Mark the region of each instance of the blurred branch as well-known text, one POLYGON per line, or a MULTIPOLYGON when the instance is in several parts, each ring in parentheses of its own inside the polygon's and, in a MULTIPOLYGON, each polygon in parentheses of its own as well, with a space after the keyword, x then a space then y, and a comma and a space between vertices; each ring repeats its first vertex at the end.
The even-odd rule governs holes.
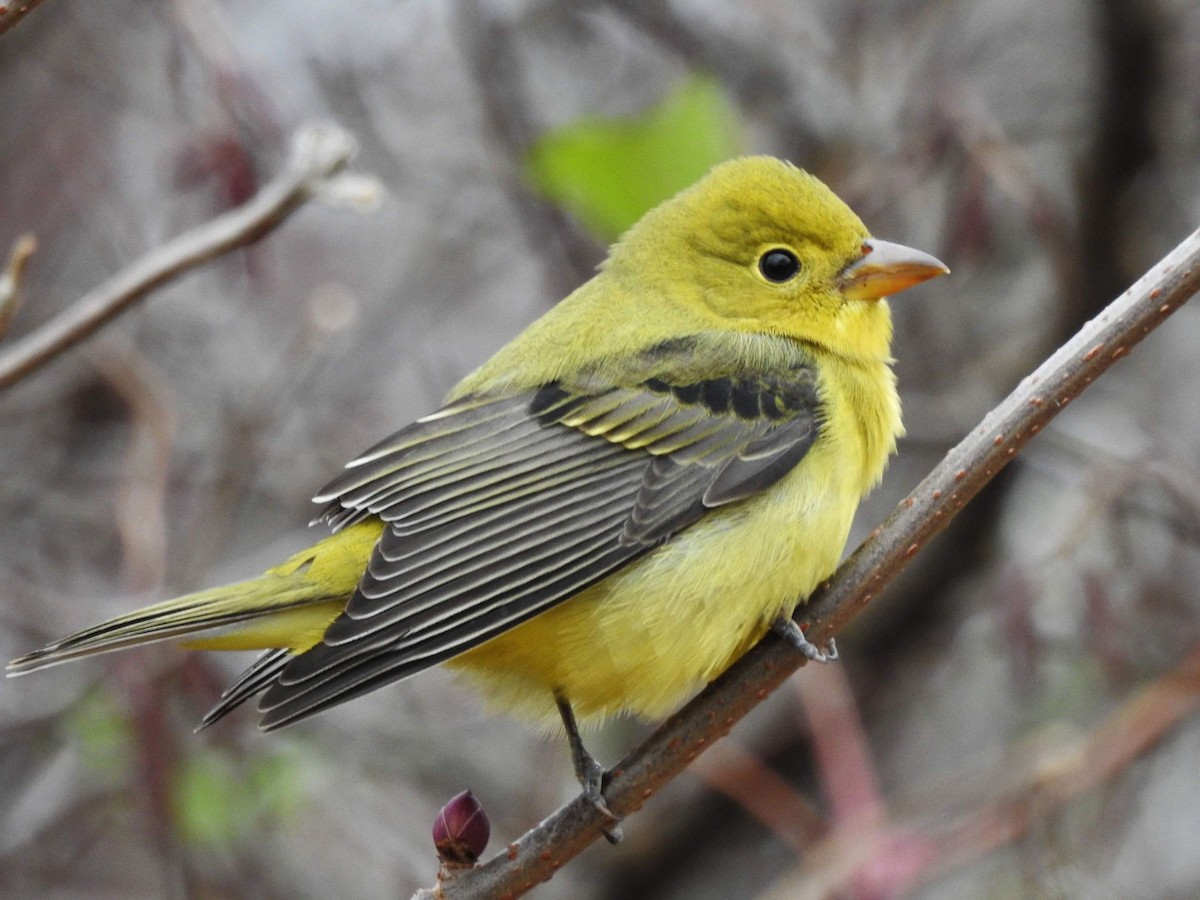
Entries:
MULTIPOLYGON (((972 811, 948 828, 928 831, 920 822, 879 827, 879 823, 862 822, 831 832, 825 840, 810 849, 805 864, 777 881, 764 900, 835 897, 865 877, 865 896, 904 895, 917 886, 1021 838, 1038 821, 1053 815, 1070 801, 1116 778, 1200 708, 1200 646, 1172 669, 1134 695, 1086 735, 1047 752, 1029 751, 1003 760, 989 781, 999 786, 972 811)), ((928 810, 920 818, 929 820, 928 810)))
MULTIPOLYGON (((743 31, 720 19, 705 29, 702 19, 693 12, 685 14, 668 0, 604 0, 604 4, 670 52, 677 54, 689 67, 715 73, 738 99, 739 105, 752 112, 768 111, 785 156, 792 159, 818 160, 825 156, 828 149, 805 113, 806 98, 814 92, 814 86, 797 78, 796 72, 788 69, 772 48, 772 42, 764 42, 754 28, 743 31)), ((770 11, 747 6, 735 13, 759 25, 770 19, 770 11)), ((819 53, 806 36, 801 48, 792 43, 785 44, 792 53, 819 53)), ((727 12, 738 9, 734 4, 727 12)))
POLYGON ((142 660, 131 658, 117 664, 116 671, 124 692, 132 727, 135 778, 138 785, 137 805, 147 844, 155 849, 154 859, 160 866, 162 895, 170 900, 183 900, 199 892, 189 889, 188 856, 184 853, 173 805, 173 790, 181 756, 177 735, 168 725, 170 705, 167 680, 159 673, 147 668, 142 660))
MULTIPOLYGON (((1200 233, 1198 229, 1026 378, 962 440, 811 599, 804 612, 808 636, 820 645, 842 630, 980 490, 1051 420, 1090 384, 1200 289, 1200 233)), ((610 770, 605 794, 609 807, 619 815, 630 815, 804 664, 803 656, 771 634, 610 770)), ((605 823, 591 802, 581 796, 564 806, 488 862, 438 886, 445 898, 517 897, 532 889, 598 838, 605 823)))
POLYGON ((1130 210, 1130 198, 1146 186, 1138 178, 1153 162, 1159 148, 1158 104, 1163 96, 1164 61, 1168 56, 1163 13, 1154 0, 1096 0, 1089 4, 1095 30, 1098 69, 1096 130, 1090 151, 1081 168, 1079 199, 1079 269, 1084 309, 1096 310, 1135 273, 1124 263, 1129 259, 1128 244, 1137 239, 1138 216, 1114 214, 1117 210, 1130 210))
POLYGON ((0 36, 16 25, 30 12, 40 4, 43 0, 18 0, 18 2, 0 4, 0 36))
POLYGON ((156 590, 162 585, 168 544, 165 506, 177 418, 167 383, 142 355, 125 341, 111 341, 102 336, 89 349, 93 364, 128 408, 129 438, 124 456, 120 489, 116 496, 114 515, 122 547, 122 565, 128 590, 140 593, 156 590))
POLYGON ((1166 736, 1174 728, 1200 708, 1200 647, 1196 647, 1177 665, 1134 695, 1092 731, 1072 744, 1034 762, 1023 783, 986 806, 957 829, 954 836, 955 848, 970 847, 974 854, 1010 842, 1026 832, 1035 815, 1043 815, 1120 774, 1166 736))
POLYGON ((9 328, 12 320, 24 299, 23 279, 27 263, 37 248, 37 242, 34 234, 26 233, 17 239, 11 252, 7 266, 0 276, 0 339, 3 339, 9 328))
POLYGON ((692 770, 712 790, 725 796, 771 831, 775 838, 799 854, 821 838, 830 828, 824 814, 795 785, 756 755, 732 740, 722 742, 698 761, 692 770))
POLYGON ((547 298, 561 298, 589 277, 605 253, 561 208, 537 195, 522 176, 522 166, 538 134, 522 84, 520 65, 511 30, 501 22, 491 4, 479 0, 459 4, 456 23, 463 49, 463 56, 477 92, 487 138, 495 153, 489 155, 496 175, 516 213, 516 221, 532 254, 540 261, 547 298))
POLYGON ((1168 733, 1200 709, 1200 645, 1171 670, 1156 679, 1124 703, 1097 727, 1074 743, 1036 759, 1020 784, 985 804, 953 830, 943 849, 948 862, 959 864, 1022 836, 1036 819, 1051 814, 1071 800, 1113 779, 1161 741, 1168 733))
POLYGON ((332 123, 307 126, 295 135, 286 168, 247 203, 185 233, 149 253, 89 293, 38 330, 20 339, 0 356, 0 392, 86 338, 155 289, 203 263, 255 241, 270 232, 307 201, 318 195, 327 196, 343 189, 342 181, 355 177, 347 174, 335 180, 356 153, 354 137, 332 123))
MULTIPOLYGON (((211 81, 214 98, 238 136, 247 140, 257 149, 263 146, 271 146, 283 139, 278 111, 267 90, 251 73, 239 51, 235 37, 237 29, 224 7, 211 0, 172 0, 169 7, 170 15, 179 25, 179 36, 187 42, 211 81)), ((172 81, 178 81, 178 67, 172 66, 172 81)))
POLYGON ((823 666, 804 677, 793 681, 808 723, 817 779, 827 799, 830 820, 835 829, 847 822, 884 821, 886 813, 878 776, 861 713, 845 668, 838 666, 823 666))
MULTIPOLYGON (((1054 283, 1060 299, 1055 327, 1047 336, 1047 349, 1071 334, 1121 286, 1116 286, 1090 305, 1084 300, 1082 282, 1085 256, 1070 213, 1046 183, 1029 153, 1007 133, 1000 119, 992 113, 978 92, 960 87, 942 112, 946 120, 944 125, 965 156, 968 168, 1008 197, 1025 216, 1030 230, 1036 236, 1054 275, 1054 283)), ((970 240, 970 222, 955 222, 954 239, 956 243, 970 240)), ((960 245, 960 251, 979 252, 977 248, 960 245)), ((1109 209, 1105 215, 1114 219, 1109 209)))

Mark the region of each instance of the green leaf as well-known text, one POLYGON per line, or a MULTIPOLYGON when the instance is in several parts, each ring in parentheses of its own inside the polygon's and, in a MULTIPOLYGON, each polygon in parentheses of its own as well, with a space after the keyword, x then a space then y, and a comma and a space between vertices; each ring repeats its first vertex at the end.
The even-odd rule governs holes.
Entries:
POLYGON ((186 843, 203 848, 230 847, 254 832, 286 820, 300 808, 305 792, 304 762, 293 753, 273 753, 236 758, 211 746, 179 762, 173 785, 173 812, 178 833, 186 843))
POLYGON ((78 745, 89 768, 107 781, 115 783, 125 778, 134 755, 134 735, 126 711, 122 709, 110 691, 102 689, 85 694, 66 717, 66 725, 71 734, 68 743, 78 745))
POLYGON ((297 812, 305 798, 307 779, 302 760, 294 754, 281 752, 258 757, 254 760, 247 774, 247 789, 256 799, 257 806, 263 814, 276 821, 286 820, 297 812))
POLYGON ((674 90, 662 102, 634 118, 622 119, 585 118, 544 136, 532 149, 526 162, 528 177, 539 191, 572 212, 589 228, 608 241, 620 235, 646 211, 696 181, 715 164, 741 153, 741 130, 734 111, 716 80, 696 75, 674 90))
POLYGON ((230 845, 248 824, 242 821, 240 796, 243 787, 238 784, 234 768, 228 759, 215 753, 192 756, 180 761, 173 784, 173 810, 179 835, 186 844, 203 847, 221 847, 230 845))

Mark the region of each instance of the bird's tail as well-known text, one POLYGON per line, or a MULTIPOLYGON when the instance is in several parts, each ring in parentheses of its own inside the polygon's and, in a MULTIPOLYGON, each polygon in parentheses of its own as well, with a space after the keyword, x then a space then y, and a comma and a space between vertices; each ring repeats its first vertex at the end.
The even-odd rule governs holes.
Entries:
POLYGON ((357 524, 327 538, 257 578, 202 591, 140 609, 72 634, 7 664, 8 675, 23 674, 79 658, 161 640, 178 639, 191 648, 234 650, 280 648, 296 654, 316 644, 334 618, 345 608, 365 567, 381 526, 377 521, 357 524))

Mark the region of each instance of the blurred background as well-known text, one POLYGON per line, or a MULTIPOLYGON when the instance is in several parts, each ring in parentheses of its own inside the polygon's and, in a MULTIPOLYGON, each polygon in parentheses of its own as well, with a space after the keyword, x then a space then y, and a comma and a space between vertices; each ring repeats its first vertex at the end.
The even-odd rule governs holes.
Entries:
MULTIPOLYGON (((9 659, 67 632, 144 603, 256 573, 311 541, 309 496, 359 450, 431 408, 455 381, 591 273, 609 241, 641 212, 727 157, 750 151, 782 155, 820 176, 857 210, 874 234, 937 254, 954 273, 895 300, 896 356, 909 433, 883 484, 862 508, 852 546, 1025 374, 1200 223, 1200 6, 1191 0, 822 0, 545 2, 160 2, 49 0, 0 41, 0 253, 27 231, 39 239, 10 341, 54 317, 90 288, 176 234, 246 199, 284 164, 289 136, 308 119, 335 119, 359 138, 357 169, 379 178, 385 192, 373 216, 310 205, 255 247, 231 254, 153 295, 98 336, 0 395, 0 657, 9 659)), ((1183 308, 1054 422, 844 635, 840 665, 807 668, 626 824, 623 845, 596 845, 534 893, 545 898, 1195 897, 1200 894, 1200 353, 1200 305, 1183 308)), ((430 827, 443 801, 470 786, 491 813, 494 853, 576 793, 565 747, 487 710, 443 672, 431 672, 265 738, 249 708, 196 736, 195 722, 248 660, 153 647, 0 683, 0 894, 6 897, 400 898, 435 879, 430 827)), ((643 724, 619 721, 591 738, 592 750, 612 763, 647 732, 643 724)))

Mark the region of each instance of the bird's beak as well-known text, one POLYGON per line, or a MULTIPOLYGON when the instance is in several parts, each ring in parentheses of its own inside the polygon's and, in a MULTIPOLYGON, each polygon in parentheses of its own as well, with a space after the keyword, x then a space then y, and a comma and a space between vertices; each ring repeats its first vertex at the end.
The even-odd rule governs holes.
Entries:
POLYGON ((862 257, 845 268, 840 275, 840 286, 843 296, 853 300, 877 300, 904 290, 929 279, 950 273, 948 267, 932 255, 898 244, 872 238, 862 243, 862 257))

